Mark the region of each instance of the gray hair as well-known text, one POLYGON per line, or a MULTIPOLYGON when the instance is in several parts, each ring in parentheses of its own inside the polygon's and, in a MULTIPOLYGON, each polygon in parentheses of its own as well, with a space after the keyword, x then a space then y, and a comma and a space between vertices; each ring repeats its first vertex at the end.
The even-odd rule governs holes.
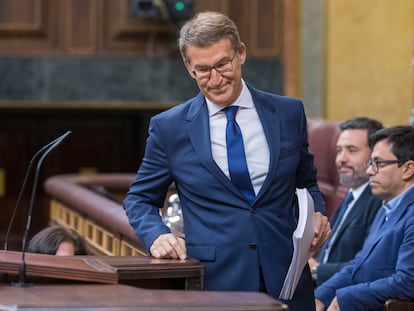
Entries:
POLYGON ((190 20, 185 23, 181 29, 178 41, 179 48, 183 59, 189 61, 187 54, 187 48, 191 45, 198 47, 207 47, 217 42, 223 38, 229 39, 232 47, 235 50, 240 47, 240 39, 237 27, 231 19, 222 13, 210 11, 206 11, 197 14, 190 20))

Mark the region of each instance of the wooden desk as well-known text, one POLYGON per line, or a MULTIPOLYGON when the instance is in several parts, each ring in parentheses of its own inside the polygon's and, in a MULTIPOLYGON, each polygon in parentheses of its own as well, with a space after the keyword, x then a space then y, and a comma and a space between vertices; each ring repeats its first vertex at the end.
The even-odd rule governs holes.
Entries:
POLYGON ((18 288, 3 284, 0 287, 0 310, 43 310, 47 308, 53 310, 59 308, 70 308, 70 310, 114 310, 171 311, 234 311, 238 310, 249 311, 273 311, 288 310, 285 305, 263 293, 245 292, 222 292, 163 290, 156 290, 142 289, 126 285, 90 284, 42 285, 36 285, 32 287, 18 288))

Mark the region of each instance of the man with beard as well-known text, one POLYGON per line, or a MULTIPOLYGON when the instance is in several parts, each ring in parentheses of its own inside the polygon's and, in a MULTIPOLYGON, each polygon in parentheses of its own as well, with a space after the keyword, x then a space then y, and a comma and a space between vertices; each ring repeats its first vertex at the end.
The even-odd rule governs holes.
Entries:
POLYGON ((320 285, 338 271, 349 261, 354 258, 357 252, 361 249, 375 215, 381 204, 381 200, 371 194, 371 190, 368 184, 369 177, 366 173, 366 162, 369 158, 370 154, 370 149, 368 145, 368 137, 383 127, 381 123, 372 119, 363 117, 348 120, 340 124, 340 132, 336 146, 336 164, 341 184, 350 188, 344 200, 331 218, 332 233, 330 237, 324 244, 318 256, 310 259, 309 263, 316 287, 320 285))
POLYGON ((374 219, 369 233, 362 248, 351 261, 337 273, 315 290, 315 302, 317 311, 349 311, 363 311, 367 310, 382 311, 387 300, 391 298, 400 301, 401 307, 397 310, 413 310, 409 303, 401 301, 414 301, 414 295, 414 167, 414 127, 407 125, 399 125, 380 130, 371 136, 368 143, 372 151, 367 162, 367 173, 369 177, 369 184, 373 194, 382 200, 382 205, 374 219))

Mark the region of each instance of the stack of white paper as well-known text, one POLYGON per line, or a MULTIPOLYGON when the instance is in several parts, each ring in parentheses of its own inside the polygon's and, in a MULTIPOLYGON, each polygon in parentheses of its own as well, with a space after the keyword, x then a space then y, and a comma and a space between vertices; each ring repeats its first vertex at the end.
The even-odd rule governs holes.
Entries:
POLYGON ((296 194, 298 198, 299 210, 299 218, 297 227, 293 234, 293 240, 294 250, 291 263, 289 268, 281 291, 279 297, 281 299, 292 299, 295 290, 304 268, 307 262, 312 255, 312 254, 309 250, 314 234, 314 204, 313 199, 307 189, 296 189, 296 194))

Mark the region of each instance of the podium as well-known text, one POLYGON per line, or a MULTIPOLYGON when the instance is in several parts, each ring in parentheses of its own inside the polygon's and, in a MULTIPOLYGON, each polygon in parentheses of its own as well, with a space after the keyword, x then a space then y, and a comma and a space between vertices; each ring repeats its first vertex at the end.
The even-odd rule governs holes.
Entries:
POLYGON ((146 256, 85 256, 89 259, 96 260, 116 269, 118 277, 118 282, 122 284, 127 284, 145 288, 168 289, 203 290, 203 275, 204 269, 201 263, 197 260, 189 258, 185 260, 157 259, 146 256))
MULTIPOLYGON (((125 284, 147 288, 154 288, 196 290, 203 290, 203 268, 201 263, 193 259, 181 260, 157 259, 147 256, 80 256, 66 257, 29 253, 25 253, 26 273, 27 278, 36 282, 76 281, 106 284, 125 284)), ((23 253, 14 251, 0 251, 0 272, 7 276, 8 279, 12 279, 18 276, 23 253)))
POLYGON ((22 287, 11 286, 11 280, 18 277, 22 253, 14 251, 0 251, 0 272, 4 276, 0 284, 0 310, 43 310, 48 309, 93 310, 186 311, 231 311, 275 311, 288 310, 287 306, 263 293, 251 292, 232 292, 202 291, 203 267, 197 260, 170 260, 139 256, 80 256, 66 257, 29 253, 25 254, 27 282, 32 282, 32 286, 22 287))

